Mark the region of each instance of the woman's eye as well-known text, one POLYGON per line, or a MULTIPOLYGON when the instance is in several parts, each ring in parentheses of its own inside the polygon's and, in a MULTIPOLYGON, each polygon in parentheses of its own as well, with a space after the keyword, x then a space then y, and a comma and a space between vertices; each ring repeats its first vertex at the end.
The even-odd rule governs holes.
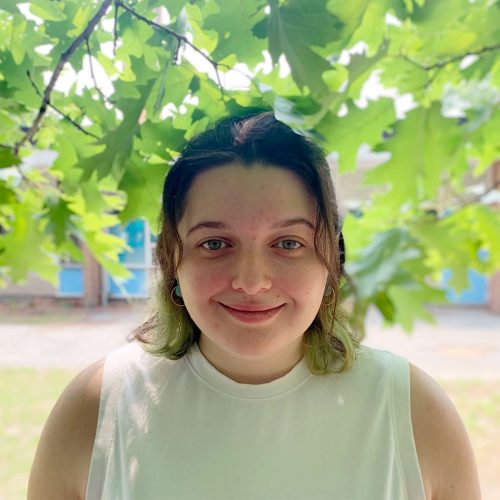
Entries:
POLYGON ((286 250, 295 250, 303 246, 301 243, 295 240, 283 240, 278 243, 278 245, 283 243, 283 247, 282 248, 286 250))
POLYGON ((220 250, 222 249, 221 245, 227 245, 224 241, 215 239, 211 239, 213 240, 208 240, 202 243, 201 245, 204 249, 214 251, 220 250))

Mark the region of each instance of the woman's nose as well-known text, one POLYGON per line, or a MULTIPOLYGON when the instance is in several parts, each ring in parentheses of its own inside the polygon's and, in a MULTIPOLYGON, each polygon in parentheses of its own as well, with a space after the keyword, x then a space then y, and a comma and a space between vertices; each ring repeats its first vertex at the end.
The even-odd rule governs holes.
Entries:
POLYGON ((263 257, 256 252, 246 252, 237 258, 238 259, 234 267, 234 271, 232 285, 234 289, 243 291, 249 295, 253 295, 272 287, 272 282, 264 261, 263 257))

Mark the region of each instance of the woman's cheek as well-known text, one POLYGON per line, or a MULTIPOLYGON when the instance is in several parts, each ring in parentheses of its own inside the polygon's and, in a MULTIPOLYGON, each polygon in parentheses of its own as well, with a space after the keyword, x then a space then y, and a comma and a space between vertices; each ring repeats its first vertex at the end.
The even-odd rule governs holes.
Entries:
POLYGON ((312 260, 304 265, 297 267, 292 275, 293 279, 293 287, 300 290, 305 295, 310 295, 319 293, 323 293, 328 276, 328 271, 321 263, 316 260, 312 260))
POLYGON ((215 269, 211 269, 210 266, 204 265, 199 265, 189 273, 188 277, 191 287, 195 290, 204 294, 208 293, 212 294, 217 292, 217 291, 227 280, 228 276, 227 271, 215 269))

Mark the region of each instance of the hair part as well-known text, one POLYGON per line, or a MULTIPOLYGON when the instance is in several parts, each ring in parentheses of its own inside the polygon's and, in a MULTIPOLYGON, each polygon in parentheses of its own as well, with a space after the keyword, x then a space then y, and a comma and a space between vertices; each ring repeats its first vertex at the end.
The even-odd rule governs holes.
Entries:
POLYGON ((172 359, 180 359, 200 337, 200 330, 191 318, 186 308, 175 304, 171 294, 176 284, 177 271, 183 255, 182 242, 177 228, 185 209, 189 190, 197 176, 210 169, 237 163, 247 168, 254 168, 259 165, 288 170, 298 176, 316 201, 317 210, 314 240, 317 257, 328 270, 327 288, 331 287, 334 295, 330 302, 321 306, 314 320, 303 336, 304 355, 311 372, 317 375, 348 370, 354 363, 358 342, 350 330, 345 312, 340 303, 340 290, 345 281, 351 281, 344 268, 345 250, 335 193, 329 166, 320 147, 276 119, 271 111, 238 118, 226 118, 188 142, 166 176, 164 185, 155 260, 157 274, 157 284, 149 318, 132 333, 131 337, 142 342, 148 352, 172 359))

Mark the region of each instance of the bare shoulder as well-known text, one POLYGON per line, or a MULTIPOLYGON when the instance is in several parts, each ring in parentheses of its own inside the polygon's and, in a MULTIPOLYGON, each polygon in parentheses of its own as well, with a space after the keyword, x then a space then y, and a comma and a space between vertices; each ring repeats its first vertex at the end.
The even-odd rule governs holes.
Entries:
POLYGON ((75 377, 62 393, 51 412, 42 432, 31 471, 28 490, 28 500, 38 500, 59 498, 76 499, 84 499, 97 424, 104 360, 100 360, 86 368, 75 377))
POLYGON ((411 397, 411 412, 416 448, 428 500, 479 500, 481 497, 477 469, 472 448, 466 430, 456 409, 441 387, 428 375, 410 363, 411 397))

